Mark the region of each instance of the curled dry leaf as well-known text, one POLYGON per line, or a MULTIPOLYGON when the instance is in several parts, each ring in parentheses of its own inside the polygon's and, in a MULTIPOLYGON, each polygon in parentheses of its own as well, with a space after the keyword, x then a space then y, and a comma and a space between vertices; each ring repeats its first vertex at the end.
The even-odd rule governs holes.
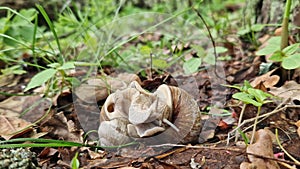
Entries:
POLYGON ((138 82, 134 81, 126 89, 118 90, 107 98, 101 110, 100 117, 100 124, 98 132, 101 144, 107 146, 124 144, 134 140, 140 141, 144 141, 150 144, 165 143, 176 143, 180 142, 184 143, 188 142, 195 141, 199 135, 201 127, 201 116, 199 108, 195 100, 190 95, 180 88, 164 85, 159 86, 157 90, 153 93, 148 92, 141 87, 138 82))
POLYGON ((275 85, 279 82, 280 78, 278 75, 272 75, 273 72, 277 70, 278 69, 274 69, 272 70, 267 73, 257 77, 251 82, 251 85, 254 87, 256 87, 262 84, 267 88, 273 87, 275 85))
MULTIPOLYGON (((248 153, 255 154, 266 157, 271 157, 272 159, 273 155, 272 140, 270 134, 269 136, 269 131, 266 130, 268 129, 260 129, 262 130, 258 130, 255 134, 255 143, 248 146, 246 152, 248 153)), ((253 155, 248 155, 248 158, 250 162, 244 162, 240 165, 240 169, 250 169, 254 168, 259 169, 280 169, 280 168, 276 162, 271 160, 260 158, 253 155)))

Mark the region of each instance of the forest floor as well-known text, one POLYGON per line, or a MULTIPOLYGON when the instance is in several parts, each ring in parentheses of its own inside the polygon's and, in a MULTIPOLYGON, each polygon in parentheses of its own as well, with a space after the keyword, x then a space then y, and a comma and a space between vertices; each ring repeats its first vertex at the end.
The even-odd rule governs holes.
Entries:
MULTIPOLYGON (((259 56, 255 53, 267 44, 266 40, 273 36, 274 32, 270 33, 262 33, 257 41, 261 44, 259 49, 254 49, 252 44, 243 40, 236 34, 232 34, 225 40, 216 44, 227 49, 217 57, 226 57, 230 55, 230 59, 218 59, 217 64, 202 64, 195 72, 185 75, 183 67, 173 66, 163 70, 150 67, 145 63, 139 71, 127 75, 125 70, 116 69, 112 66, 104 66, 95 75, 88 77, 101 83, 106 79, 115 79, 128 83, 136 79, 145 90, 153 92, 162 84, 179 87, 187 92, 197 103, 202 114, 201 119, 202 129, 199 138, 190 143, 169 143, 153 144, 141 141, 130 145, 111 148, 105 148, 97 147, 98 129, 100 122, 100 112, 110 92, 117 91, 118 87, 113 90, 97 90, 102 85, 85 82, 70 89, 64 89, 50 97, 44 94, 47 89, 44 85, 24 93, 23 89, 38 71, 27 66, 26 74, 0 76, 1 91, 0 96, 0 134, 3 140, 9 140, 19 138, 38 138, 69 141, 82 144, 82 146, 68 145, 29 146, 31 151, 36 153, 38 165, 42 168, 71 168, 77 153, 77 158, 81 168, 160 168, 164 169, 179 168, 205 169, 266 168, 300 168, 300 68, 287 71, 283 70, 279 64, 274 64, 270 67, 265 67, 271 62, 267 55, 259 56), (232 96, 238 92, 249 94, 249 88, 262 91, 262 93, 250 93, 251 97, 245 99, 232 96), (253 143, 249 145, 253 132, 253 125, 257 125, 253 143), (241 119, 242 124, 238 124, 242 110, 244 113, 241 119)), ((164 36, 153 34, 146 34, 127 44, 122 50, 152 41, 160 41, 164 36)), ((89 71, 80 67, 69 73, 70 77, 82 78, 89 71)), ((192 48, 191 44, 176 43, 171 49, 180 49, 184 52, 192 48)), ((185 59, 198 57, 194 52, 187 52, 185 59)), ((167 54, 171 55, 172 51, 166 48, 162 50, 167 54)), ((31 60, 29 55, 25 52, 22 58, 31 60)), ((11 143, 2 141, 3 148, 11 143)), ((293 38, 291 35, 289 44, 294 44, 293 38)), ((127 63, 134 64, 134 60, 127 63)), ((107 85, 113 85, 110 81, 107 85)), ((191 126, 187 123, 182 125, 191 126)))

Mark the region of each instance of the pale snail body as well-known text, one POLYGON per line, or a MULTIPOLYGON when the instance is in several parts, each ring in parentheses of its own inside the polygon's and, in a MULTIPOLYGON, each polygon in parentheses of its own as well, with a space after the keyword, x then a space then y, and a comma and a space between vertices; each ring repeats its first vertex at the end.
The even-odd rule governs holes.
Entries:
POLYGON ((128 143, 131 141, 141 141, 150 144, 177 143, 185 143, 197 141, 201 128, 201 116, 199 108, 195 100, 185 91, 177 87, 162 85, 153 93, 147 92, 136 82, 132 82, 127 89, 117 91, 113 94, 109 95, 101 110, 100 117, 100 125, 98 131, 101 145, 106 146, 119 145, 128 143))

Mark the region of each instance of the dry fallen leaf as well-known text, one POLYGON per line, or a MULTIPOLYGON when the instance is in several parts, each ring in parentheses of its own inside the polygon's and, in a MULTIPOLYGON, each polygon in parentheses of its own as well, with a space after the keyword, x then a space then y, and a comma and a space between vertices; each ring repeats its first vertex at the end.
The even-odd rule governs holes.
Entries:
POLYGON ((296 100, 300 102, 300 84, 294 81, 287 81, 284 85, 279 88, 271 88, 269 92, 276 96, 281 97, 287 99, 291 98, 292 100, 296 100))
POLYGON ((63 112, 58 112, 60 113, 55 114, 44 122, 40 126, 42 131, 50 133, 48 134, 54 138, 57 138, 62 139, 66 141, 70 141, 74 142, 83 143, 83 137, 82 139, 83 132, 81 129, 77 129, 73 121, 69 120, 65 117, 63 112))
POLYGON ((41 118, 44 114, 46 112, 45 109, 49 108, 51 104, 49 100, 41 97, 37 95, 33 96, 13 96, 1 102, 0 103, 0 115, 2 115, 8 117, 20 117, 20 116, 27 121, 32 122, 34 122, 41 118))
POLYGON ((298 127, 297 132, 297 133, 300 138, 300 120, 298 121, 294 124, 298 127))
POLYGON ((273 72, 277 70, 278 69, 274 69, 272 70, 267 73, 257 77, 251 82, 251 85, 254 87, 256 87, 262 84, 267 88, 273 87, 275 85, 279 82, 280 78, 278 75, 272 75, 273 72))
MULTIPOLYGON (((268 129, 259 129, 255 134, 255 143, 248 146, 246 152, 248 153, 255 154, 266 157, 270 157, 272 158, 274 154, 273 153, 272 140, 270 134, 269 136, 269 131, 266 130, 268 129)), ((253 155, 248 155, 248 158, 250 162, 244 162, 240 165, 240 169, 249 169, 253 168, 260 169, 280 169, 280 168, 276 162, 271 160, 260 158, 253 155)))
POLYGON ((4 138, 6 140, 8 140, 14 137, 17 137, 26 133, 33 131, 32 127, 30 127, 32 124, 24 120, 17 117, 8 117, 0 115, 0 136, 4 138))

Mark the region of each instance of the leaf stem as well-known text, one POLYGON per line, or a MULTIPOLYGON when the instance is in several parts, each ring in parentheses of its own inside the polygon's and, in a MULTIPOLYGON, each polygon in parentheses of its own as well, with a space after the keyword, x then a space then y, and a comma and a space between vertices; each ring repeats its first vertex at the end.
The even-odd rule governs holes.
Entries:
POLYGON ((258 106, 257 114, 253 125, 253 129, 251 138, 250 143, 251 144, 252 144, 254 140, 254 136, 256 131, 256 128, 259 116, 261 110, 261 106, 258 106))
POLYGON ((289 20, 290 12, 291 4, 291 0, 287 0, 286 3, 284 17, 282 23, 281 41, 281 50, 282 50, 286 47, 288 46, 288 28, 289 20))
MULTIPOLYGON (((243 104, 243 105, 239 118, 238 125, 236 126, 240 126, 240 124, 241 124, 244 112, 247 105, 248 104, 243 104)), ((237 142, 238 138, 239 131, 237 130, 236 129, 235 138, 235 142, 237 142)))

